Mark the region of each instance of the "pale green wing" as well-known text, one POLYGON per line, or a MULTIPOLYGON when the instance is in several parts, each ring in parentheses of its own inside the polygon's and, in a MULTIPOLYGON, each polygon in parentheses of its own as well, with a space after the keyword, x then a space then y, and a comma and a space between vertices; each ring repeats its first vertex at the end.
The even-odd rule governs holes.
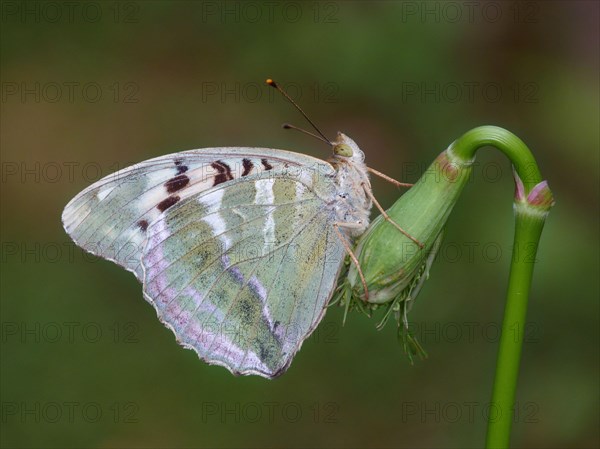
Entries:
POLYGON ((201 358, 212 364, 224 366, 235 374, 257 374, 271 379, 284 372, 301 345, 320 321, 333 291, 344 256, 344 250, 333 229, 335 190, 329 170, 323 162, 322 171, 306 168, 293 174, 283 171, 264 172, 226 183, 183 200, 169 209, 147 228, 148 239, 142 260, 144 272, 144 295, 155 307, 161 321, 171 328, 182 345, 196 351, 201 358))
POLYGON ((280 150, 257 148, 209 148, 172 154, 149 160, 117 172, 102 179, 80 193, 67 204, 62 215, 64 228, 76 243, 87 251, 112 261, 135 273, 139 280, 142 276, 140 261, 148 227, 152 222, 160 218, 167 209, 178 202, 227 182, 265 172, 274 173, 284 170, 291 171, 304 167, 315 167, 326 176, 333 170, 327 163, 305 155, 280 150))

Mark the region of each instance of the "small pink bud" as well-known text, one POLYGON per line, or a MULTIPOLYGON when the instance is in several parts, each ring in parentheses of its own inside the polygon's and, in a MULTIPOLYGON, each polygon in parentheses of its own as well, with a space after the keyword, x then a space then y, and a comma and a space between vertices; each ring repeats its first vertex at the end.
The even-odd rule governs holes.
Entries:
POLYGON ((528 212, 538 215, 547 213, 555 203, 554 198, 547 181, 542 181, 533 187, 529 193, 525 196, 525 188, 523 183, 516 171, 513 168, 513 174, 515 181, 515 205, 519 211, 528 212))
POLYGON ((533 188, 529 194, 527 200, 531 205, 538 206, 543 206, 549 209, 549 208, 553 206, 555 202, 547 181, 542 181, 533 188))

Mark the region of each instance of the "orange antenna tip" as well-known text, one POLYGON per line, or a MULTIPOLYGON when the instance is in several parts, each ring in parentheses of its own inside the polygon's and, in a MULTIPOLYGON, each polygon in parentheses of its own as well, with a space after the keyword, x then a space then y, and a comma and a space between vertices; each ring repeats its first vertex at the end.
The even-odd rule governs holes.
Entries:
POLYGON ((271 80, 273 79, 268 78, 266 81, 267 84, 272 86, 275 87, 276 85, 275 81, 271 80))

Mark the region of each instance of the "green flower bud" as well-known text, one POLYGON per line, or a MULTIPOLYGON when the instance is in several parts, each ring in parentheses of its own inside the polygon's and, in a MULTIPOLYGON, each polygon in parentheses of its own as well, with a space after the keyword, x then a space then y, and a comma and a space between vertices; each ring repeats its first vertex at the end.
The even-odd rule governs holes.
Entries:
POLYGON ((408 190, 387 212, 390 218, 409 234, 424 244, 422 249, 380 215, 358 241, 355 252, 364 275, 368 290, 367 299, 357 268, 352 263, 349 269, 347 280, 353 298, 372 304, 381 304, 393 301, 408 301, 414 298, 422 286, 441 241, 443 229, 447 219, 472 172, 472 161, 466 161, 459 158, 453 153, 452 146, 440 154, 415 185, 408 190))

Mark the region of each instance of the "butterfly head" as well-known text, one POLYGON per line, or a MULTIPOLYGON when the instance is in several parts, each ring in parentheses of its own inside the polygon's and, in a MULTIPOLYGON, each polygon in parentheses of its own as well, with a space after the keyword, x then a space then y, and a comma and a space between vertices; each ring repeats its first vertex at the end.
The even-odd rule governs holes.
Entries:
POLYGON ((350 138, 344 134, 338 131, 337 138, 332 143, 334 158, 339 159, 346 160, 350 160, 353 162, 364 162, 365 156, 356 143, 350 138))

